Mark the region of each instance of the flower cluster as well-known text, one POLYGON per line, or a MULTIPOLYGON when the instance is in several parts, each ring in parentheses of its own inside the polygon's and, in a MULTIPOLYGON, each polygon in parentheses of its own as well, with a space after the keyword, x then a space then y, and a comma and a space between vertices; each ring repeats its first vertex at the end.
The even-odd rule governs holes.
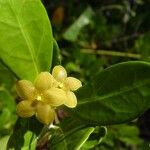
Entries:
POLYGON ((48 72, 41 72, 37 77, 35 80, 34 84, 31 82, 27 80, 22 80, 18 81, 16 85, 16 89, 18 94, 21 99, 17 106, 17 114, 21 117, 30 117, 34 115, 35 115, 38 120, 43 123, 46 124, 52 123, 54 119, 55 115, 55 108, 59 106, 64 104, 68 107, 73 108, 77 105, 77 99, 74 93, 73 92, 82 86, 81 81, 73 77, 67 77, 67 73, 65 69, 61 66, 55 66, 52 71, 52 75, 48 72))

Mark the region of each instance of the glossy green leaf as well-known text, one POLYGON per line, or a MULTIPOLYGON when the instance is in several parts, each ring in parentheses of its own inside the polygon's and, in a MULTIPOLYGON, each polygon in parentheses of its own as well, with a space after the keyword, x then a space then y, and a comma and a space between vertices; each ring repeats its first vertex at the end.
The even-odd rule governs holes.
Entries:
POLYGON ((92 132, 94 131, 94 127, 89 127, 84 129, 83 129, 76 132, 69 137, 68 138, 67 144, 69 148, 69 150, 79 150, 89 137, 92 132))
POLYGON ((101 72, 95 77, 93 81, 91 81, 77 92, 78 102, 78 106, 74 109, 70 109, 70 110, 74 116, 80 118, 83 122, 88 124, 105 125, 117 124, 130 121, 138 117, 147 110, 150 106, 150 64, 145 62, 132 61, 134 62, 127 62, 114 65, 106 69, 101 72))
POLYGON ((7 145, 7 150, 35 150, 37 141, 37 138, 39 135, 43 126, 43 125, 36 120, 35 119, 34 117, 29 119, 24 119, 20 118, 18 119, 14 128, 13 133, 10 137, 7 145))
POLYGON ((16 73, 19 78, 33 80, 38 73, 42 71, 49 71, 51 65, 53 40, 51 28, 49 20, 46 12, 40 0, 0 0, 0 35, 2 35, 0 39, 0 56, 3 61, 6 65, 10 67, 13 72, 16 73))
POLYGON ((94 127, 90 127, 84 124, 83 125, 81 121, 80 123, 80 120, 72 118, 73 117, 66 117, 60 122, 59 127, 55 128, 49 143, 49 148, 53 150, 59 150, 61 146, 61 149, 64 150, 76 150, 80 148, 86 141, 90 135, 94 130, 95 129, 94 127))
POLYGON ((80 32, 81 29, 90 23, 91 17, 92 17, 94 13, 92 9, 89 7, 87 7, 77 20, 69 27, 63 35, 63 37, 67 40, 72 41, 76 41, 80 32))
POLYGON ((89 149, 93 148, 101 143, 103 139, 107 134, 107 128, 103 126, 99 127, 100 126, 97 126, 94 131, 90 136, 88 140, 88 141, 85 142, 82 148, 83 149, 89 149))
MULTIPOLYGON (((62 140, 53 145, 50 145, 50 149, 55 150, 60 150, 60 146, 61 148, 61 150, 79 150, 87 140, 92 132, 94 131, 94 127, 86 127, 88 128, 81 129, 76 131, 71 134, 66 136, 66 135, 65 131, 64 133, 62 129, 60 132, 58 133, 63 135, 63 139, 61 139, 62 140)), ((58 140, 60 139, 57 136, 54 137, 59 139, 58 140)), ((56 138, 55 140, 57 140, 56 138)))

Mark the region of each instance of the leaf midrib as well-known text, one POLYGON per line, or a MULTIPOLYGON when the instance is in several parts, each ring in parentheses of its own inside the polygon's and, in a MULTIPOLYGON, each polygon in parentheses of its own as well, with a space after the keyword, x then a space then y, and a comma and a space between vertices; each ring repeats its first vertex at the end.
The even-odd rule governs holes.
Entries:
MULTIPOLYGON (((34 54, 33 51, 34 53, 34 48, 32 44, 29 36, 28 35, 25 31, 23 27, 21 19, 20 20, 19 15, 17 15, 15 11, 13 9, 11 5, 11 0, 9 0, 11 9, 12 9, 15 15, 16 19, 18 22, 19 27, 23 37, 25 40, 27 46, 32 59, 34 67, 36 74, 38 74, 39 73, 36 63, 34 59, 34 54)), ((24 0, 22 4, 22 8, 23 6, 26 1, 27 0, 24 0)), ((14 4, 12 0, 13 6, 14 4)), ((21 11, 21 8, 20 9, 21 11)))
POLYGON ((145 85, 150 84, 150 80, 146 80, 141 83, 131 87, 132 88, 125 89, 128 87, 124 88, 123 88, 119 91, 107 94, 108 95, 100 96, 96 96, 92 97, 93 100, 94 99, 98 98, 100 100, 94 100, 88 101, 90 99, 91 99, 91 98, 85 98, 84 100, 85 101, 79 102, 78 105, 88 104, 86 103, 92 103, 98 101, 104 100, 105 99, 110 98, 114 96, 120 95, 120 94, 128 92, 133 90, 137 88, 139 88, 145 85), (86 99, 88 100, 86 101, 85 102, 86 99))

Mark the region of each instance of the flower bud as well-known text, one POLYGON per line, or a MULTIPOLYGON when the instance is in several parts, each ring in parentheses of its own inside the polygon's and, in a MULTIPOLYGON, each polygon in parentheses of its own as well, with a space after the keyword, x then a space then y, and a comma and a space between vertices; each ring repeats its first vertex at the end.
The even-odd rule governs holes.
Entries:
POLYGON ((67 98, 64 104, 68 107, 72 108, 76 107, 77 103, 77 99, 74 93, 69 91, 67 93, 67 98))
POLYGON ((34 112, 34 107, 32 107, 32 102, 27 100, 26 100, 19 102, 19 104, 17 106, 17 114, 21 117, 26 117, 24 118, 29 117, 30 117, 34 115, 35 111, 34 112))
POLYGON ((63 104, 67 98, 66 95, 65 91, 61 89, 57 88, 52 88, 43 93, 43 97, 45 102, 46 102, 52 106, 59 106, 63 104))
POLYGON ((65 81, 65 83, 66 87, 67 87, 72 91, 74 91, 81 87, 82 85, 81 81, 73 77, 67 77, 65 81))
POLYGON ((33 82, 31 82, 27 80, 21 80, 17 82, 16 85, 16 89, 18 94, 22 99, 26 99, 31 100, 35 98, 36 96, 36 90, 32 83, 33 82))
POLYGON ((63 67, 59 65, 60 66, 55 66, 52 72, 52 75, 57 81, 62 82, 64 81, 67 76, 67 72, 66 71, 63 67))
POLYGON ((35 86, 38 91, 43 92, 41 91, 48 90, 51 86, 52 88, 53 81, 54 79, 52 75, 48 72, 41 72, 37 77, 35 81, 35 86))
POLYGON ((40 103, 39 103, 36 108, 36 116, 39 121, 44 124, 48 124, 53 122, 55 117, 55 113, 54 109, 51 108, 48 104, 40 103))

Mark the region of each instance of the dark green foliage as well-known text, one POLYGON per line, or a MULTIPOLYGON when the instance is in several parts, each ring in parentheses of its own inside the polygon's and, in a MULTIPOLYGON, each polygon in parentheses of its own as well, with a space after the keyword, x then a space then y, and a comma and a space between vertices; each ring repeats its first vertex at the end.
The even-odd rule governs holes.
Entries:
POLYGON ((88 124, 107 125, 122 123, 129 121, 137 117, 150 107, 150 100, 149 102, 150 97, 149 92, 150 82, 149 78, 150 74, 150 64, 143 62, 126 62, 128 63, 123 63, 112 66, 106 69, 101 72, 96 76, 95 76, 94 80, 89 81, 89 83, 79 90, 77 94, 78 100, 78 106, 74 109, 72 111, 75 116, 80 118, 88 124))

